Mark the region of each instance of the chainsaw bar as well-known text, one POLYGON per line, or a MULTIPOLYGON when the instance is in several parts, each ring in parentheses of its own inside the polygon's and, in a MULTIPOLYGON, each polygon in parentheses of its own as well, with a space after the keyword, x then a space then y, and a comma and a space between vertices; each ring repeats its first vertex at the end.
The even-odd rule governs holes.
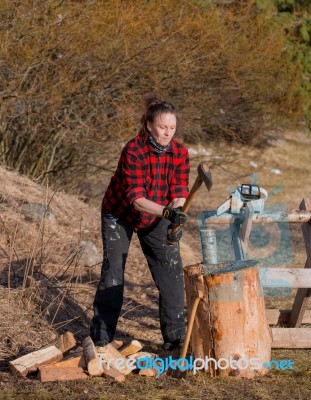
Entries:
POLYGON ((253 260, 249 259, 251 260, 238 260, 226 262, 222 262, 215 264, 211 264, 203 265, 203 269, 204 275, 215 275, 229 272, 233 272, 248 268, 253 268, 258 262, 257 260, 253 260))

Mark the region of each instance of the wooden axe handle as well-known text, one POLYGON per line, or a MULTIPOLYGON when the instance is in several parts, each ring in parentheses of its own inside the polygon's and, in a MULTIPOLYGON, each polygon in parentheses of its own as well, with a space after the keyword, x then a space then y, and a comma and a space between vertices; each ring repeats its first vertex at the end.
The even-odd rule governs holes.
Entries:
POLYGON ((203 179, 198 175, 194 183, 186 200, 182 208, 182 211, 186 213, 189 209, 191 204, 192 204, 194 197, 194 196, 196 193, 200 188, 203 182, 203 179))
MULTIPOLYGON (((195 196, 194 196, 201 186, 203 182, 203 179, 198 175, 194 183, 186 200, 182 208, 183 213, 184 212, 186 212, 189 210, 190 206, 192 203, 195 196)), ((175 226, 172 230, 173 234, 174 233, 178 232, 181 228, 180 226, 175 226)))
POLYGON ((187 353, 188 346, 189 344, 192 331, 195 317, 199 303, 204 296, 203 292, 199 291, 197 296, 194 301, 189 319, 187 326, 187 330, 185 339, 181 353, 179 358, 185 358, 187 353))

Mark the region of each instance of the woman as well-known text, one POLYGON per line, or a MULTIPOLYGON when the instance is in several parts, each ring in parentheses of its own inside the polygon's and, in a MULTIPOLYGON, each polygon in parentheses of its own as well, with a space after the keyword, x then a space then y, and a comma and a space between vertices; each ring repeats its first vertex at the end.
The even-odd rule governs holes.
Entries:
POLYGON ((140 243, 155 283, 159 291, 159 305, 160 323, 165 349, 170 350, 182 346, 185 333, 184 318, 184 298, 182 265, 178 242, 182 234, 174 235, 171 228, 175 225, 183 225, 189 217, 181 210, 188 194, 189 168, 188 150, 174 139, 177 125, 177 113, 173 104, 153 98, 146 101, 146 110, 142 118, 142 127, 140 133, 126 144, 122 151, 118 165, 105 194, 102 205, 102 234, 104 250, 104 257, 101 275, 94 302, 94 315, 91 326, 90 334, 96 346, 103 346, 113 340, 123 301, 124 277, 124 270, 129 247, 133 232, 137 232, 140 243), (176 246, 167 245, 167 239, 176 246))

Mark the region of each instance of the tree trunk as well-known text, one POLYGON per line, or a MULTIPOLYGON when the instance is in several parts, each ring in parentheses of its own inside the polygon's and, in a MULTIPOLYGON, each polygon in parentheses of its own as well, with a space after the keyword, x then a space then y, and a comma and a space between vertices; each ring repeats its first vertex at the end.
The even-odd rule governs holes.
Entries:
POLYGON ((195 357, 204 359, 204 367, 209 376, 225 376, 229 375, 250 378, 267 373, 270 362, 272 337, 270 328, 266 319, 265 304, 259 279, 258 269, 254 268, 212 275, 205 274, 201 264, 185 267, 185 280, 188 310, 190 310, 199 290, 203 291, 204 297, 199 305, 192 332, 191 345, 195 357), (214 359, 207 362, 206 357, 214 359))

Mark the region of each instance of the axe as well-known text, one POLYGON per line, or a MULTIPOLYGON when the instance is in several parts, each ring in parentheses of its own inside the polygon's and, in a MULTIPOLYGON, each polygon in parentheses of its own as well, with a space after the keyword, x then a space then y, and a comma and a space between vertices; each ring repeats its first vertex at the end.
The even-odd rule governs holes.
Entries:
MULTIPOLYGON (((208 190, 209 192, 211 189, 213 184, 211 172, 206 162, 202 162, 198 165, 197 172, 198 174, 195 181, 185 202, 182 208, 182 211, 186 213, 189 209, 193 201, 195 195, 202 185, 204 181, 204 183, 208 190)), ((180 231, 182 227, 177 225, 172 228, 172 233, 176 234, 180 231)), ((170 243, 168 240, 168 245, 173 245, 176 243, 170 243)))

